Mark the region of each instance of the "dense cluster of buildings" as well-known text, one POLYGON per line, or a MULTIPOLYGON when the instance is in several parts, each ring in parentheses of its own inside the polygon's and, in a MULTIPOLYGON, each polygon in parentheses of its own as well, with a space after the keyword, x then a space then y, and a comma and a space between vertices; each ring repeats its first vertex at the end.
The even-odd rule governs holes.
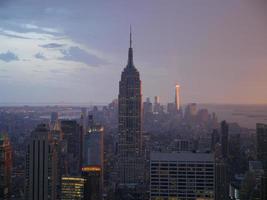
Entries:
MULTIPOLYGON (((31 120, 30 125, 24 121, 13 126, 10 111, 6 112, 8 123, 0 126, 4 131, 7 125, 8 132, 16 131, 18 127, 23 127, 23 138, 14 136, 11 141, 6 133, 0 134, 0 199, 7 200, 15 199, 36 200, 86 200, 119 199, 183 200, 242 200, 251 199, 266 200, 267 176, 267 125, 258 123, 256 133, 250 139, 241 137, 242 129, 235 124, 230 124, 225 121, 219 123, 215 114, 210 114, 207 109, 198 109, 195 103, 188 104, 183 110, 181 105, 180 94, 180 86, 176 84, 174 102, 165 106, 161 104, 157 95, 153 104, 148 98, 143 104, 140 74, 134 65, 133 56, 132 40, 130 35, 130 46, 128 54, 128 62, 121 75, 118 99, 100 110, 97 106, 92 109, 82 108, 78 118, 72 119, 60 118, 61 108, 54 108, 50 118, 42 118, 30 109, 28 119, 23 114, 21 118, 31 120), (11 147, 12 141, 16 144, 11 147), (21 181, 23 186, 21 190, 21 181)), ((65 108, 69 114, 73 115, 73 109, 65 108)), ((24 109, 21 113, 27 113, 24 109)))

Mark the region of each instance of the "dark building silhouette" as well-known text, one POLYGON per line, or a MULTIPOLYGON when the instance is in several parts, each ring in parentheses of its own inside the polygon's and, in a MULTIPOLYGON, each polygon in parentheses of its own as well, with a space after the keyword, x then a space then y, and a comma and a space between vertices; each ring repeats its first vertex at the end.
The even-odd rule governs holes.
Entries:
POLYGON ((101 200, 102 198, 102 191, 101 193, 102 188, 101 183, 102 185, 102 171, 101 167, 97 165, 98 166, 87 166, 82 168, 82 177, 84 180, 84 199, 87 200, 101 200))
POLYGON ((78 124, 76 120, 62 120, 61 123, 61 129, 63 136, 64 143, 65 145, 63 155, 63 174, 66 175, 73 175, 71 176, 79 175, 80 172, 81 162, 82 153, 81 149, 82 139, 82 127, 78 124))
POLYGON ((222 121, 221 124, 221 139, 222 151, 222 155, 223 159, 227 159, 228 158, 229 148, 228 142, 229 128, 228 123, 227 125, 226 121, 222 121))
POLYGON ((267 176, 266 171, 265 173, 261 178, 261 184, 260 199, 262 200, 266 200, 267 198, 267 176))
POLYGON ((229 198, 229 182, 227 172, 227 164, 222 160, 216 160, 215 169, 215 200, 228 200, 229 198))
POLYGON ((258 124, 256 125, 257 131, 257 158, 262 162, 264 170, 266 171, 267 169, 267 124, 258 124))
POLYGON ((32 133, 29 144, 27 145, 26 160, 25 183, 25 200, 52 200, 60 198, 60 190, 61 192, 60 183, 61 179, 59 163, 58 149, 53 140, 48 125, 44 124, 40 124, 32 133))
POLYGON ((0 199, 6 200, 10 199, 11 187, 11 183, 12 163, 12 150, 9 138, 8 137, 6 134, 0 134, 0 196, 1 198, 0 199))
POLYGON ((153 111, 153 109, 152 102, 151 104, 149 97, 148 99, 147 97, 146 102, 143 103, 143 106, 144 116, 151 115, 153 111))
POLYGON ((211 136, 211 149, 214 153, 215 149, 216 144, 220 143, 220 136, 217 130, 218 129, 214 129, 211 136))
POLYGON ((257 132, 257 156, 258 160, 262 162, 263 167, 264 171, 264 174, 261 179, 261 200, 266 200, 267 198, 267 124, 262 124, 258 123, 256 126, 257 132))
POLYGON ((133 61, 133 50, 132 46, 131 33, 130 34, 130 46, 128 54, 128 62, 121 75, 121 79, 119 83, 119 117, 118 115, 119 121, 118 129, 119 131, 118 152, 119 178, 119 185, 123 186, 129 185, 133 186, 138 184, 142 178, 142 136, 142 104, 141 83, 140 76, 138 71, 135 67, 133 61))

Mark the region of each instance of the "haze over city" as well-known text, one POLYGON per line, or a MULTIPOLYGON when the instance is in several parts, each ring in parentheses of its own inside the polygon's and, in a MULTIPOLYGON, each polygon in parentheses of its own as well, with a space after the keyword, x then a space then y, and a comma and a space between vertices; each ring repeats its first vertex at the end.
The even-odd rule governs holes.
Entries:
POLYGON ((91 1, 49 0, 44 2, 28 0, 1 0, 0 5, 0 84, 1 95, 0 103, 91 103, 107 103, 118 96, 118 83, 121 71, 126 65, 129 40, 129 25, 133 26, 133 43, 135 64, 141 75, 144 98, 159 95, 162 102, 168 102, 173 101, 173 90, 176 83, 181 84, 181 103, 197 102, 202 103, 245 104, 267 104, 267 57, 267 36, 266 15, 267 3, 263 0, 226 0, 222 1, 204 0, 169 0, 168 2, 159 0, 137 1, 91 1))

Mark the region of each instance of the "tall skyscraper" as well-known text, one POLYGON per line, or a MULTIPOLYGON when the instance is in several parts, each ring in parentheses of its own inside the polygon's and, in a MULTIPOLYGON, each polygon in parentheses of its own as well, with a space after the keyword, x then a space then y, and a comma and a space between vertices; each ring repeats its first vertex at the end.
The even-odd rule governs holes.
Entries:
POLYGON ((228 123, 227 125, 226 121, 222 121, 221 124, 221 139, 222 151, 222 155, 223 159, 228 159, 229 147, 228 140, 229 130, 228 123))
POLYGON ((119 85, 119 127, 118 126, 119 134, 118 148, 119 170, 119 184, 124 186, 138 184, 142 178, 142 123, 142 102, 141 83, 140 76, 138 71, 135 67, 133 61, 133 52, 131 34, 130 32, 130 47, 128 53, 128 62, 121 75, 121 79, 119 85))
POLYGON ((0 199, 7 200, 10 198, 11 187, 11 183, 12 163, 12 150, 10 142, 8 136, 5 134, 0 134, 0 196, 1 198, 0 199))
POLYGON ((175 106, 177 111, 181 110, 180 109, 180 86, 177 84, 176 83, 175 90, 175 106))
POLYGON ((160 103, 159 96, 155 96, 154 99, 154 105, 153 110, 155 113, 159 113, 161 109, 160 103))
POLYGON ((81 118, 80 121, 81 119, 80 124, 82 126, 83 134, 85 134, 87 129, 87 108, 82 108, 81 111, 81 118))
POLYGON ((264 171, 264 174, 261 179, 261 200, 263 200, 267 199, 267 160, 267 124, 262 124, 258 123, 256 126, 257 132, 257 156, 258 160, 262 162, 263 167, 264 171))
POLYGON ((216 158, 215 171, 215 200, 228 200, 229 198, 229 183, 227 171, 227 167, 228 167, 225 161, 217 159, 216 158))
POLYGON ((56 123, 58 121, 59 117, 57 112, 52 112, 51 115, 50 119, 51 123, 56 123))
POLYGON ((40 124, 33 132, 29 144, 27 145, 26 158, 25 186, 25 200, 52 200, 60 198, 60 173, 58 172, 59 168, 59 159, 58 161, 59 156, 56 155, 57 148, 54 147, 53 143, 51 143, 51 138, 50 131, 48 125, 44 124, 40 124))
POLYGON ((196 120, 197 110, 197 104, 195 103, 191 103, 187 105, 185 109, 184 118, 188 121, 192 121, 196 120))
POLYGON ((215 150, 215 148, 216 144, 220 143, 220 136, 217 130, 218 129, 214 129, 211 135, 211 151, 214 152, 215 150))
POLYGON ((52 130, 56 130, 60 129, 59 118, 58 112, 52 112, 50 118, 50 122, 49 126, 50 124, 50 129, 52 130))
POLYGON ((89 120, 90 122, 88 126, 88 130, 84 136, 83 155, 83 159, 82 176, 83 177, 85 181, 84 190, 84 199, 93 200, 100 200, 102 199, 103 189, 103 165, 104 147, 104 143, 103 139, 104 133, 104 128, 102 125, 96 124, 93 122, 93 118, 89 116, 91 119, 89 120))
POLYGON ((151 104, 149 97, 148 99, 147 97, 146 102, 143 103, 143 106, 144 116, 152 114, 152 102, 151 104))
POLYGON ((73 176, 77 176, 80 172, 81 162, 82 153, 81 149, 82 133, 82 127, 78 124, 76 120, 62 120, 61 123, 61 130, 63 134, 63 139, 66 146, 64 150, 65 150, 63 155, 64 169, 63 174, 69 176, 69 175, 73 176))
POLYGON ((257 132, 257 158, 262 162, 263 166, 266 172, 267 170, 267 124, 262 124, 258 123, 256 126, 257 132))

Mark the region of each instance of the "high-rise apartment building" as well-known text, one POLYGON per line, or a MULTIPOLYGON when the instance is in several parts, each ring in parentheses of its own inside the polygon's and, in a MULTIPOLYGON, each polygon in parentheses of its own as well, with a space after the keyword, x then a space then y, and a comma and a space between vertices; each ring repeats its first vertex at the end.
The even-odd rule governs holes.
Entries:
POLYGON ((121 79, 119 85, 119 127, 118 126, 119 134, 118 148, 119 182, 120 185, 137 185, 143 177, 142 172, 143 174, 142 163, 143 162, 142 155, 142 102, 141 83, 140 76, 138 71, 135 67, 133 61, 133 50, 132 46, 131 33, 130 36, 130 47, 128 53, 128 62, 121 75, 121 79))
POLYGON ((27 146, 26 156, 25 187, 25 200, 54 200, 60 198, 60 183, 61 181, 59 163, 59 157, 57 153, 58 148, 54 146, 53 142, 51 138, 50 131, 48 125, 44 124, 40 124, 32 133, 29 144, 27 146))
POLYGON ((10 199, 11 186, 12 160, 12 150, 9 138, 8 138, 7 134, 0 133, 0 195, 1 199, 6 200, 10 199))
POLYGON ((151 153, 150 172, 150 200, 165 199, 194 200, 198 199, 205 200, 214 200, 215 194, 215 164, 214 155, 209 153, 193 153, 189 152, 173 153, 157 153, 153 152, 155 153, 151 153))

